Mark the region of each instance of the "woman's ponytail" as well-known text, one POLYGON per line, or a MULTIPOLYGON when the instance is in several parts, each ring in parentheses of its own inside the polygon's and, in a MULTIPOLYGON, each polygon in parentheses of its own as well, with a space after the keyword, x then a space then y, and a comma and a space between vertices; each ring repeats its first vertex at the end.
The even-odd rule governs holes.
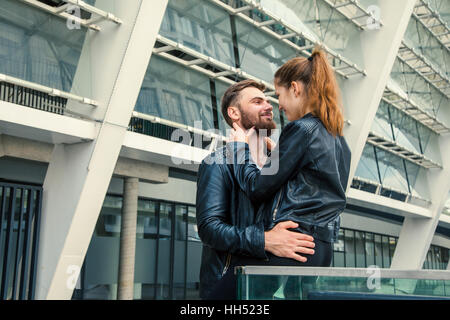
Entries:
POLYGON ((321 120, 327 130, 333 135, 343 135, 343 117, 340 105, 340 99, 339 88, 333 70, 328 62, 326 54, 320 47, 316 47, 309 58, 298 57, 291 59, 278 69, 275 75, 275 80, 277 84, 289 88, 292 81, 300 81, 305 85, 307 92, 307 104, 312 113, 321 120))
POLYGON ((309 61, 312 65, 310 80, 307 84, 307 93, 309 106, 313 112, 322 122, 329 132, 335 136, 338 135, 342 136, 343 132, 343 117, 340 105, 340 99, 339 88, 333 71, 327 59, 326 53, 317 46, 313 51, 309 61))

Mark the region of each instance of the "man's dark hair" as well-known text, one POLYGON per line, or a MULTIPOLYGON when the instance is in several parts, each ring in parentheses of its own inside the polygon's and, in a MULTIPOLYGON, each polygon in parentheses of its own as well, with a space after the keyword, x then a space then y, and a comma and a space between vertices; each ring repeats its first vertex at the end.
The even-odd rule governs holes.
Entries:
POLYGON ((230 127, 233 127, 232 121, 229 117, 227 111, 229 106, 234 105, 240 109, 240 105, 239 100, 240 96, 240 92, 244 89, 248 87, 254 87, 262 91, 266 89, 265 85, 254 80, 244 80, 234 84, 227 89, 222 98, 221 103, 221 108, 222 114, 225 120, 230 127))

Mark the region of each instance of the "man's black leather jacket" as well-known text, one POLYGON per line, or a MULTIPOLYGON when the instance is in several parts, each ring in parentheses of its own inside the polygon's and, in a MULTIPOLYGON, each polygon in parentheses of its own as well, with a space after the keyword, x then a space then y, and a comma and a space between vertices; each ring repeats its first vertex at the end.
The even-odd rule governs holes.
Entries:
POLYGON ((266 258, 264 247, 264 230, 263 221, 255 225, 255 216, 254 209, 250 200, 239 187, 234 177, 233 172, 232 162, 228 156, 233 156, 226 148, 221 148, 205 158, 199 167, 197 179, 196 216, 199 236, 203 243, 202 258, 200 272, 200 298, 206 298, 215 284, 220 280, 230 264, 232 255, 245 255, 257 258, 266 258))
POLYGON ((343 136, 334 136, 329 133, 318 118, 309 113, 302 118, 291 122, 283 129, 279 141, 270 158, 271 159, 260 171, 252 161, 247 143, 234 142, 234 151, 237 158, 237 163, 234 167, 235 177, 241 187, 254 203, 262 204, 257 216, 264 217, 266 230, 271 228, 278 222, 289 220, 299 223, 299 227, 297 231, 311 235, 316 239, 331 242, 336 241, 339 228, 339 215, 344 210, 346 203, 346 190, 350 168, 351 152, 343 136))

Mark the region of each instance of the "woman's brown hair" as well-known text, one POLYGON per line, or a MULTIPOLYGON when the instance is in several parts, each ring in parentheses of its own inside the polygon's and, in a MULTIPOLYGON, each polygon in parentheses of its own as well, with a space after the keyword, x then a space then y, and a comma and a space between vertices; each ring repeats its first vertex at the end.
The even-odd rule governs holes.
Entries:
POLYGON ((276 84, 288 88, 291 86, 292 81, 299 81, 303 83, 306 89, 307 101, 308 106, 313 114, 321 120, 327 130, 333 135, 343 135, 343 117, 340 104, 340 94, 334 72, 329 63, 326 54, 320 47, 316 47, 309 58, 299 57, 293 58, 288 61, 278 69, 274 76, 276 84))

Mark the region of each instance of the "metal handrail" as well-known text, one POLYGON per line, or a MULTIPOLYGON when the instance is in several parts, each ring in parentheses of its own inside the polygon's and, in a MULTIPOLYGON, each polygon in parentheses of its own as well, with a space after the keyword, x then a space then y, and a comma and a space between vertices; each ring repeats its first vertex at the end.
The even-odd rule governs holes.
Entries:
POLYGON ((5 82, 13 84, 27 88, 45 93, 52 96, 60 97, 79 102, 83 104, 91 105, 95 107, 98 106, 98 102, 94 100, 76 95, 53 88, 45 86, 32 82, 13 77, 4 74, 0 74, 0 82, 5 82))
MULTIPOLYGON (((374 273, 367 272, 372 269, 364 268, 349 268, 327 267, 300 267, 278 266, 239 266, 235 268, 235 272, 238 272, 243 275, 278 275, 283 276, 287 275, 298 276, 316 276, 339 277, 348 277, 367 278, 374 273)), ((408 279, 427 280, 450 280, 450 270, 401 270, 382 268, 378 268, 380 278, 408 279)))
POLYGON ((84 27, 96 31, 100 31, 101 29, 96 23, 105 20, 110 21, 116 24, 122 24, 122 20, 116 17, 111 13, 106 12, 88 4, 81 0, 64 0, 66 3, 61 6, 57 7, 53 7, 42 2, 35 0, 19 0, 34 7, 42 10, 66 20, 70 19, 84 27), (69 9, 69 5, 77 6, 85 11, 90 13, 96 16, 90 19, 83 19, 70 14, 66 11, 69 9))

